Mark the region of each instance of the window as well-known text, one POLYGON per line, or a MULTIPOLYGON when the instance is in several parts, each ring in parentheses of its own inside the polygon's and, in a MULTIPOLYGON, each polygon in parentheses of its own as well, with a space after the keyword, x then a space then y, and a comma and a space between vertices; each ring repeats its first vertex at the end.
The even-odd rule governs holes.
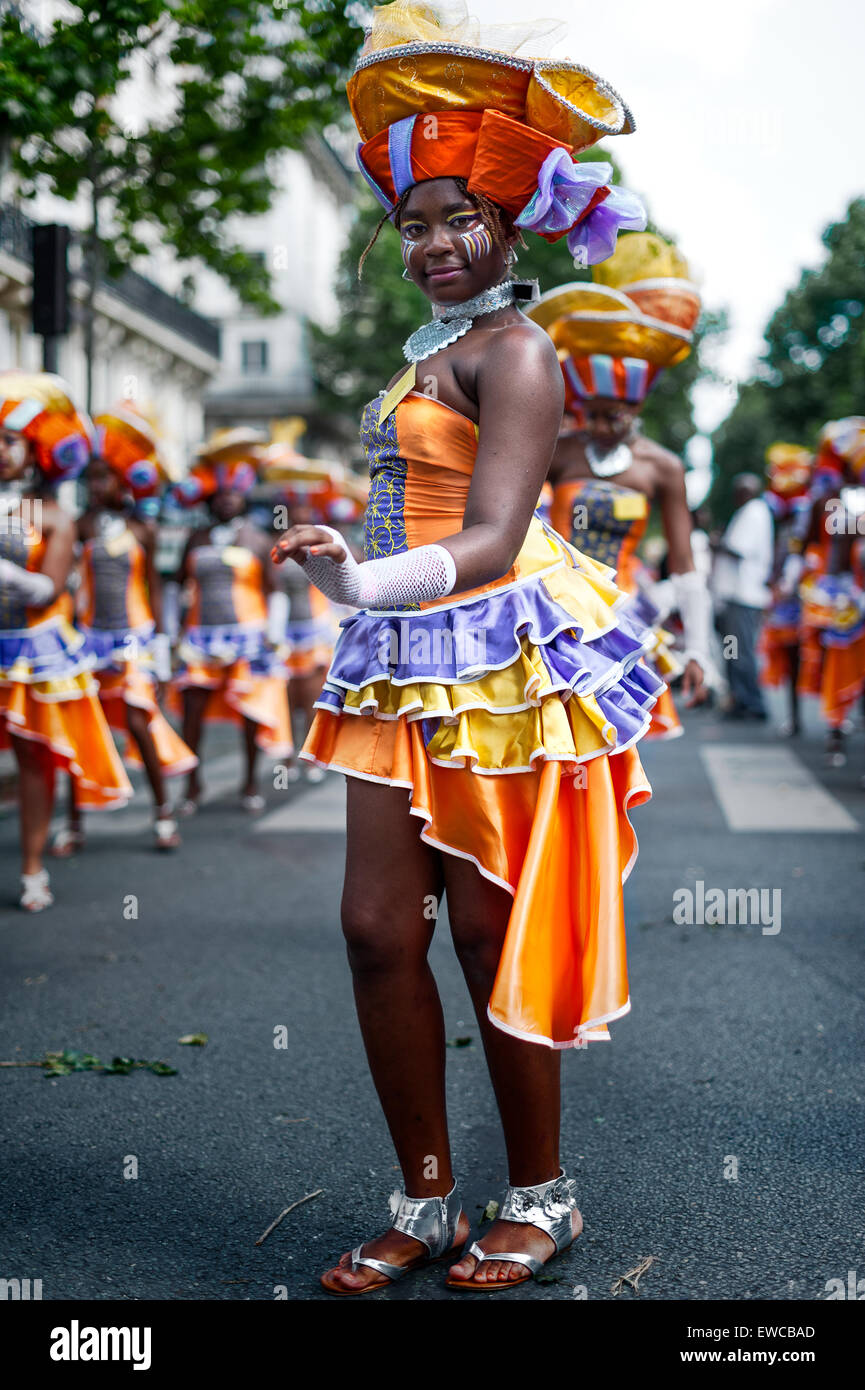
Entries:
POLYGON ((242 371, 246 375, 260 375, 266 373, 268 369, 268 344, 266 340, 249 340, 241 342, 242 371))

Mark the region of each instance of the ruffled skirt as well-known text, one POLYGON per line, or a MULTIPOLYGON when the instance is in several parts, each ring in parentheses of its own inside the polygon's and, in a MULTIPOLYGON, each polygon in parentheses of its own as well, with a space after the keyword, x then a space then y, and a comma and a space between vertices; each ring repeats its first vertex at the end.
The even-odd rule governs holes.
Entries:
POLYGON ((256 739, 258 747, 275 758, 287 758, 294 752, 285 674, 268 646, 265 629, 251 624, 225 627, 191 627, 184 633, 180 647, 181 667, 172 684, 174 708, 180 708, 179 694, 186 688, 202 688, 211 692, 205 712, 205 722, 228 722, 241 725, 246 719, 257 726, 256 739))
MULTIPOLYGON (((198 765, 198 759, 160 711, 156 698, 156 678, 152 645, 155 629, 152 624, 144 628, 114 630, 82 628, 87 650, 94 656, 94 670, 101 702, 110 726, 119 731, 127 731, 126 706, 144 709, 148 715, 148 730, 153 740, 163 775, 169 777, 189 772, 198 765)), ((142 762, 135 741, 128 735, 123 754, 126 763, 138 766, 142 762)))
POLYGON ((106 809, 125 804, 132 797, 132 789, 108 727, 92 672, 94 658, 83 638, 64 617, 56 617, 31 627, 0 632, 0 747, 10 747, 9 735, 36 742, 49 751, 54 765, 69 772, 76 784, 76 803, 84 809, 106 809))
POLYGON ((489 1012, 493 1023, 520 1038, 564 1049, 609 1036, 605 1024, 629 1010, 622 889, 638 850, 627 812, 652 794, 634 746, 647 731, 663 684, 640 659, 653 647, 652 633, 629 620, 608 568, 588 559, 551 533, 533 532, 532 549, 547 561, 535 571, 480 595, 411 612, 362 611, 346 619, 301 757, 346 774, 407 789, 424 840, 443 851, 470 860, 482 874, 514 897, 489 1012))
POLYGON ((840 728, 865 688, 865 594, 849 574, 807 576, 800 585, 802 637, 800 673, 797 688, 800 694, 819 694, 823 713, 830 728, 840 728))

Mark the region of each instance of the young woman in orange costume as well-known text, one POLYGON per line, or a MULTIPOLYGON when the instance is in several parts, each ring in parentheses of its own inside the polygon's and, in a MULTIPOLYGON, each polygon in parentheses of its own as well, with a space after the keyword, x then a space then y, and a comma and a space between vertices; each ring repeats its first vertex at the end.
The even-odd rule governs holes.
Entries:
MULTIPOLYGON (((580 549, 614 568, 618 585, 629 594, 632 610, 639 619, 653 625, 657 640, 648 661, 663 680, 683 672, 683 692, 690 707, 708 699, 712 613, 706 578, 695 569, 690 542, 691 524, 682 460, 639 431, 639 416, 646 398, 664 370, 688 356, 701 301, 678 249, 654 234, 637 232, 621 238, 612 256, 593 269, 596 284, 577 282, 548 291, 527 313, 548 331, 557 348, 565 383, 565 417, 548 479, 553 484, 550 524, 580 549), (660 614, 639 586, 637 552, 654 506, 660 511, 674 596, 686 630, 684 663, 677 661, 660 614)), ((648 737, 672 738, 684 732, 669 690, 665 690, 654 711, 648 737)))
POLYGON ((74 781, 79 805, 100 810, 124 804, 133 792, 108 729, 91 672, 92 658, 80 633, 71 626, 72 601, 66 587, 73 564, 75 529, 73 520, 57 503, 52 490, 62 481, 77 477, 88 462, 93 441, 93 424, 73 405, 66 382, 51 374, 12 371, 0 374, 0 689, 0 746, 11 746, 17 759, 22 854, 21 907, 38 912, 54 902, 43 860, 53 807, 56 768, 66 769, 74 781))
POLYGON ((445 892, 454 941, 474 1004, 505 1132, 511 1183, 497 1220, 449 1271, 449 1286, 478 1292, 514 1287, 571 1244, 582 1227, 574 1187, 559 1164, 559 1063, 561 1050, 607 1035, 606 1022, 628 1011, 621 886, 637 852, 626 811, 650 794, 633 745, 645 731, 661 684, 638 662, 650 639, 617 615, 621 597, 606 568, 582 556, 533 515, 561 422, 563 391, 557 356, 547 336, 523 317, 507 267, 521 227, 608 255, 620 225, 640 225, 643 210, 609 184, 610 166, 575 164, 573 151, 632 125, 629 112, 606 84, 579 69, 579 101, 559 96, 578 70, 509 54, 473 47, 462 30, 437 26, 437 4, 379 6, 348 94, 363 141, 358 160, 401 236, 407 275, 432 303, 434 319, 409 338, 404 351, 412 366, 365 408, 361 432, 371 471, 364 562, 358 565, 337 533, 326 527, 295 526, 276 547, 276 559, 297 559, 324 593, 361 610, 344 623, 303 756, 348 774, 348 838, 343 920, 363 1041, 405 1179, 405 1193, 392 1195, 390 1229, 358 1247, 321 1278, 326 1290, 346 1297, 380 1288, 430 1260, 457 1256, 471 1229, 454 1180, 444 1105, 444 1017, 427 956, 434 925, 428 906, 445 892), (497 109, 486 109, 494 77, 497 109))
MULTIPOLYGON (((177 578, 191 598, 184 619, 179 650, 182 663, 173 683, 183 702, 183 740, 198 754, 205 721, 229 722, 242 726, 246 773, 240 801, 246 811, 260 811, 264 804, 257 787, 256 766, 260 750, 281 761, 294 751, 284 679, 273 652, 280 624, 269 601, 274 590, 268 562, 268 537, 247 517, 247 496, 256 481, 260 458, 258 435, 243 428, 231 431, 218 431, 199 453, 199 461, 185 480, 174 488, 175 495, 185 506, 206 500, 212 518, 208 524, 193 531, 186 543, 177 578)), ((200 790, 198 770, 190 772, 182 813, 191 814, 197 809, 200 790)))
MULTIPOLYGON (((79 567, 82 581, 78 596, 78 622, 94 655, 101 702, 112 727, 129 731, 128 758, 140 756, 153 795, 155 848, 164 852, 180 846, 179 830, 166 794, 165 779, 195 769, 198 759, 160 712, 159 699, 171 674, 168 636, 162 630, 161 581, 155 564, 156 528, 154 521, 134 515, 135 504, 155 495, 167 478, 152 428, 132 402, 122 402, 112 410, 96 417, 97 452, 86 473, 90 502, 77 527, 82 549, 79 567)), ((82 816, 75 802, 72 783, 68 824, 55 840, 53 854, 63 856, 84 846, 82 816)))

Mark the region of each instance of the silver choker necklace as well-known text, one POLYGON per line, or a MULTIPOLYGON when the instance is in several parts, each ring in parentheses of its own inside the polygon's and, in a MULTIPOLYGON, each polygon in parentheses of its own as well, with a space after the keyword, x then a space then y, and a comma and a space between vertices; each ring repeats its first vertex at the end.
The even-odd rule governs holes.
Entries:
POLYGON ((454 342, 472 328, 474 318, 514 304, 517 297, 513 281, 506 281, 488 289, 480 294, 460 303, 433 306, 433 320, 412 333, 403 346, 403 352, 407 361, 413 363, 426 359, 454 342))
POLYGON ((622 442, 603 456, 599 456, 593 443, 589 442, 584 447, 585 457, 593 474, 598 477, 605 478, 617 475, 627 470, 633 462, 632 450, 628 444, 622 442))

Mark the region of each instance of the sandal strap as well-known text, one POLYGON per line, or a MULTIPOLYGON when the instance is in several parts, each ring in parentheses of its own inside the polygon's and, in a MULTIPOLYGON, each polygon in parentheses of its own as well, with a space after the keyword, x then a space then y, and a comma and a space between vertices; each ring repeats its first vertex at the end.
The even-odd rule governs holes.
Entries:
POLYGON ((396 1281, 415 1267, 411 1264, 400 1266, 370 1257, 362 1256, 362 1245, 352 1251, 351 1260, 351 1271, 356 1273, 359 1266, 364 1265, 383 1275, 392 1281, 396 1281))
POLYGON ((477 1260, 478 1264, 495 1261, 505 1261, 517 1263, 527 1268, 534 1277, 543 1269, 545 1262, 525 1252, 512 1252, 506 1251, 485 1253, 477 1243, 472 1243, 466 1253, 473 1256, 477 1260))
MULTIPOLYGON (((500 1219, 534 1225, 555 1241, 556 1253, 561 1253, 573 1240, 571 1215, 576 1208, 576 1181, 568 1178, 563 1169, 558 1177, 547 1182, 529 1187, 509 1187, 499 1215, 500 1219)), ((513 1257, 523 1263, 528 1263, 517 1255, 513 1257)))
POLYGON ((458 1222, 462 1210, 456 1182, 450 1192, 444 1197, 418 1198, 410 1197, 397 1190, 390 1197, 390 1211, 394 1217, 393 1228, 414 1238, 426 1246, 430 1257, 434 1259, 451 1249, 455 1242, 458 1222))

